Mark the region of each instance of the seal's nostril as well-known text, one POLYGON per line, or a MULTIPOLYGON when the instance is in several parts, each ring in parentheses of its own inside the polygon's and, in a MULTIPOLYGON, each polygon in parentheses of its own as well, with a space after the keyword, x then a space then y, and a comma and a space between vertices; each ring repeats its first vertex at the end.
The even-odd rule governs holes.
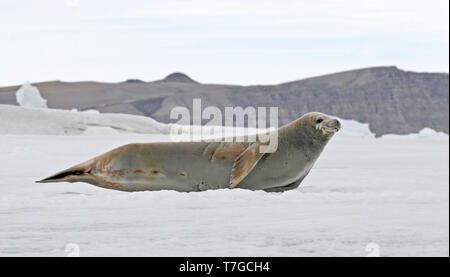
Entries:
POLYGON ((341 123, 336 119, 334 121, 334 125, 338 128, 342 127, 341 126, 341 123))

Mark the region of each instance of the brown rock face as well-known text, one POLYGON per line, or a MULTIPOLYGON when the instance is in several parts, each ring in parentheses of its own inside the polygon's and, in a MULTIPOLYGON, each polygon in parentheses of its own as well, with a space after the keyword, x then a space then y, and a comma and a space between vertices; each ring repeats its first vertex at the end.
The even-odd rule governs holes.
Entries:
MULTIPOLYGON (((71 83, 55 81, 35 84, 39 89, 43 97, 47 99, 50 108, 76 109, 97 109, 102 112, 117 112, 151 116, 160 122, 175 122, 169 119, 170 110, 177 105, 192 108, 192 98, 201 98, 203 107, 213 105, 222 109, 227 106, 279 107, 279 123, 284 124, 296 119, 306 112, 317 111, 347 119, 353 119, 370 124, 371 130, 378 136, 389 133, 402 134, 417 132, 426 127, 449 133, 449 75, 445 73, 419 73, 400 70, 395 67, 374 67, 337 73, 270 86, 243 86, 199 84, 183 73, 174 73, 159 81, 147 82, 102 83, 92 82, 75 82, 71 83)), ((19 86, 0 88, 0 104, 16 104, 15 93, 19 86)))

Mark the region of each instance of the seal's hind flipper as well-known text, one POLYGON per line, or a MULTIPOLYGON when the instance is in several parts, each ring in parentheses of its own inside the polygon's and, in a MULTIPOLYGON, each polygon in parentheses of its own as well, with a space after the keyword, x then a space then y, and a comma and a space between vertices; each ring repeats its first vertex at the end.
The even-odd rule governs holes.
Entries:
POLYGON ((91 172, 92 167, 94 162, 92 159, 88 161, 75 166, 59 172, 53 175, 39 181, 36 181, 36 183, 44 183, 65 182, 85 182, 95 184, 95 179, 91 172))
POLYGON ((260 159, 266 154, 260 152, 260 143, 254 143, 247 147, 235 160, 232 168, 230 181, 229 188, 233 188, 237 186, 252 170, 256 165, 260 159))

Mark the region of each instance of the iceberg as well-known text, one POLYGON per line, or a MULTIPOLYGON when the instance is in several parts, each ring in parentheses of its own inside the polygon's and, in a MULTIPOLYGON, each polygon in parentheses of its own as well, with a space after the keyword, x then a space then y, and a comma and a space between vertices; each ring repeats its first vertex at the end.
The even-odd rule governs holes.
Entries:
POLYGON ((34 108, 48 108, 47 105, 47 100, 42 97, 37 87, 33 86, 27 81, 20 88, 16 93, 16 98, 17 102, 20 106, 34 108))

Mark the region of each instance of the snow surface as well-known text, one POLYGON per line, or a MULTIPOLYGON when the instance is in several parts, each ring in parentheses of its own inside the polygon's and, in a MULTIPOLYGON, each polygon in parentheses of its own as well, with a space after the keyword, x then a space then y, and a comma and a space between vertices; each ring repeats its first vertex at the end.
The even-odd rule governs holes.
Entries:
POLYGON ((148 117, 124 114, 101 114, 92 110, 88 110, 88 112, 79 112, 75 110, 69 111, 65 110, 49 109, 27 108, 9 105, 0 105, 0 134, 28 134, 51 135, 70 135, 93 134, 134 133, 157 134, 164 133, 168 134, 170 130, 170 125, 160 123, 153 119, 148 117))
POLYGON ((73 112, 78 112, 87 113, 96 114, 100 114, 100 112, 99 111, 95 109, 90 109, 78 111, 80 110, 74 108, 70 110, 73 112))
POLYGON ((108 135, 72 136, 0 135, 0 256, 66 256, 66 244, 75 243, 79 246, 81 256, 186 256, 366 256, 365 246, 370 243, 377 243, 381 256, 449 256, 449 250, 449 144, 448 139, 399 139, 338 136, 332 140, 309 175, 299 189, 282 193, 266 193, 261 191, 231 190, 219 190, 194 193, 182 193, 170 191, 128 193, 104 189, 82 183, 35 184, 35 181, 118 146, 132 142, 167 141, 168 135, 108 135))
POLYGON ((384 135, 381 137, 388 138, 399 138, 403 139, 408 138, 414 139, 418 138, 435 139, 443 139, 448 138, 448 135, 442 132, 438 132, 432 129, 428 128, 423 128, 420 132, 416 134, 398 135, 390 134, 384 135))
POLYGON ((66 256, 73 243, 79 246, 80 256, 322 256, 367 256, 367 245, 375 245, 381 256, 449 256, 449 136, 427 131, 410 136, 387 136, 376 139, 367 133, 368 127, 351 122, 352 130, 343 121, 343 130, 333 138, 299 189, 281 193, 270 193, 237 189, 187 193, 169 191, 128 193, 104 189, 83 183, 59 183, 37 184, 35 181, 124 144, 135 142, 168 141, 174 136, 165 135, 167 126, 135 116, 98 114, 30 109, 16 110, 0 104, 0 256, 66 256), (64 136, 60 134, 74 133, 77 127, 81 135, 64 136), (124 134, 124 132, 148 132, 157 134, 124 134))
POLYGON ((42 97, 37 87, 33 86, 27 81, 22 85, 16 93, 16 97, 17 103, 21 106, 25 107, 42 108, 47 108, 47 100, 42 97))
POLYGON ((216 137, 220 134, 227 134, 232 137, 234 131, 238 135, 243 134, 252 134, 265 131, 263 129, 259 129, 224 127, 219 127, 219 132, 214 129, 218 126, 185 126, 174 124, 165 124, 148 117, 127 114, 113 113, 100 113, 93 109, 82 111, 75 109, 70 110, 46 109, 34 108, 0 104, 0 134, 9 134, 56 135, 96 135, 127 134, 171 134, 171 132, 181 131, 187 135, 183 137, 184 141, 188 137, 195 138, 194 134, 203 134, 203 136, 199 135, 197 139, 201 137, 207 139, 216 137))

